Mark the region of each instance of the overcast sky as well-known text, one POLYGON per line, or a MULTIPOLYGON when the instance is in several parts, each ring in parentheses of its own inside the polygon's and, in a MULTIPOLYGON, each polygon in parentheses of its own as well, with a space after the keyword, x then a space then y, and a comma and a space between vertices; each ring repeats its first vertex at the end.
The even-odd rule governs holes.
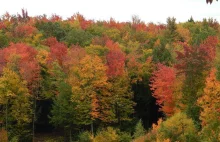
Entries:
POLYGON ((212 17, 220 22, 220 2, 213 1, 212 5, 206 4, 206 0, 3 0, 0 5, 0 15, 2 15, 7 11, 11 14, 21 13, 21 9, 24 8, 28 10, 29 16, 33 16, 45 14, 49 16, 52 14, 56 14, 62 16, 64 19, 78 12, 85 16, 87 19, 102 20, 109 20, 111 16, 117 21, 131 21, 132 15, 138 15, 142 21, 147 22, 156 22, 165 23, 167 17, 175 17, 178 22, 183 22, 188 20, 192 15, 195 20, 201 20, 204 18, 208 18, 212 17))

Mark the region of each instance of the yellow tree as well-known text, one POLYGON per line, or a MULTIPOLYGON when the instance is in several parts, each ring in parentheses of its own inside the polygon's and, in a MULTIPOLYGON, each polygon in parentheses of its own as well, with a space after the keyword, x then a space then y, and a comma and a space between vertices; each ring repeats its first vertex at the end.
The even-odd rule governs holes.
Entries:
POLYGON ((69 77, 69 82, 72 87, 72 100, 76 105, 75 109, 76 113, 76 122, 79 124, 87 124, 85 125, 92 124, 92 123, 96 118, 103 120, 108 118, 110 114, 108 111, 107 107, 108 103, 104 101, 106 97, 106 99, 107 99, 109 95, 108 90, 108 86, 106 72, 106 66, 103 64, 101 59, 97 56, 92 56, 86 55, 85 57, 80 60, 79 64, 72 67, 71 71, 72 71, 69 77))
POLYGON ((4 123, 5 121, 5 127, 7 131, 9 128, 9 134, 15 136, 19 138, 25 137, 26 133, 24 129, 25 127, 27 123, 28 125, 31 121, 32 110, 31 107, 30 95, 27 87, 27 83, 26 82, 21 80, 17 73, 13 71, 8 68, 4 68, 3 71, 2 76, 0 79, 0 105, 4 108, 3 119, 4 123))
POLYGON ((203 96, 198 99, 197 103, 202 109, 201 113, 200 114, 200 119, 202 122, 202 124, 203 128, 202 133, 204 137, 205 138, 210 141, 220 141, 220 99, 220 80, 219 82, 216 78, 215 72, 216 74, 216 69, 212 69, 209 76, 207 77, 206 82, 206 87, 204 88, 204 92, 203 96))

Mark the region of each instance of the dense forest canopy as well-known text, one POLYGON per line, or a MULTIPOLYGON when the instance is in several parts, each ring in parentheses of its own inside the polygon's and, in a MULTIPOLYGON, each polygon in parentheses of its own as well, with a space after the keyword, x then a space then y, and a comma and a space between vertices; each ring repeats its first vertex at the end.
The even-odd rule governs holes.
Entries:
POLYGON ((108 21, 97 21, 85 19, 83 15, 77 13, 65 20, 55 14, 48 18, 45 14, 31 18, 26 10, 22 10, 22 14, 12 15, 5 13, 0 19, 0 141, 19 141, 23 142, 48 140, 53 141, 111 142, 116 141, 122 142, 133 141, 182 141, 205 141, 209 142, 220 141, 220 46, 219 42, 220 26, 215 19, 203 19, 203 21, 194 21, 193 16, 183 23, 177 23, 175 18, 169 17, 166 24, 145 23, 137 16, 133 16, 131 22, 117 22, 112 18, 108 21), (44 134, 49 134, 44 138, 44 134))

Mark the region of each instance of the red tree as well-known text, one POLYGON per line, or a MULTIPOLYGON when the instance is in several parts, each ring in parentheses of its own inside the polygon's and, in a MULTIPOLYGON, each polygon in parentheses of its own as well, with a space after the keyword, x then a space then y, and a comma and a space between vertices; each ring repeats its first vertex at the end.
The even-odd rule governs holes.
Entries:
POLYGON ((57 37, 50 37, 46 39, 43 43, 45 45, 50 47, 57 44, 58 42, 56 38, 57 37))
POLYGON ((49 62, 53 62, 53 61, 57 60, 60 66, 63 66, 63 62, 65 57, 67 54, 67 49, 68 49, 66 45, 62 43, 58 43, 56 44, 51 46, 50 49, 49 62))
POLYGON ((19 25, 16 27, 14 32, 14 36, 19 37, 26 37, 30 36, 36 32, 37 30, 35 27, 27 24, 23 24, 19 25))
POLYGON ((68 51, 67 55, 65 57, 63 65, 64 65, 64 70, 65 72, 69 72, 71 69, 71 67, 76 66, 79 64, 80 60, 84 58, 86 54, 86 51, 84 49, 77 45, 72 45, 68 51))
POLYGON ((174 112, 174 104, 173 91, 173 87, 175 79, 175 72, 173 68, 169 67, 166 66, 162 64, 158 64, 157 66, 157 70, 153 72, 153 75, 151 79, 151 89, 153 92, 153 97, 157 98, 156 99, 156 103, 162 108, 160 110, 162 111, 168 116, 172 115, 174 112))
POLYGON ((120 75, 124 74, 125 58, 125 54, 121 50, 118 45, 117 43, 113 43, 113 41, 112 40, 108 40, 106 43, 106 45, 109 49, 109 54, 108 52, 106 59, 107 57, 107 67, 108 65, 107 75, 110 77, 120 76, 120 75))
POLYGON ((3 63, 0 68, 2 68, 7 64, 5 63, 10 63, 14 64, 14 67, 17 68, 23 79, 27 81, 29 88, 29 89, 33 87, 32 85, 37 81, 39 80, 40 69, 38 64, 35 58, 37 54, 37 51, 33 48, 25 44, 21 43, 16 43, 18 44, 12 44, 8 47, 3 49, 0 53, 1 55, 2 53, 1 61, 3 61, 3 63), (19 57, 15 60, 13 60, 14 55, 15 56, 19 57))

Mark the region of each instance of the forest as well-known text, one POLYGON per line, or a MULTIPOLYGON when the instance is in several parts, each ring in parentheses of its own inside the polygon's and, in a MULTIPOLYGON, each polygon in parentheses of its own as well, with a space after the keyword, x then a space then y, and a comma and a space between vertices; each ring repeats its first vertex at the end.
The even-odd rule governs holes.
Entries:
POLYGON ((187 22, 177 23, 175 17, 167 17, 167 24, 153 23, 145 23, 139 17, 134 15, 129 22, 118 22, 112 18, 107 21, 98 21, 87 19, 82 15, 77 13, 64 20, 58 15, 54 14, 49 17, 43 15, 31 17, 26 10, 22 9, 21 14, 11 15, 7 12, 0 17, 0 142, 7 142, 84 142, 176 142, 220 142, 220 44, 219 40, 220 34, 220 24, 213 18, 196 21, 191 16, 187 22))

